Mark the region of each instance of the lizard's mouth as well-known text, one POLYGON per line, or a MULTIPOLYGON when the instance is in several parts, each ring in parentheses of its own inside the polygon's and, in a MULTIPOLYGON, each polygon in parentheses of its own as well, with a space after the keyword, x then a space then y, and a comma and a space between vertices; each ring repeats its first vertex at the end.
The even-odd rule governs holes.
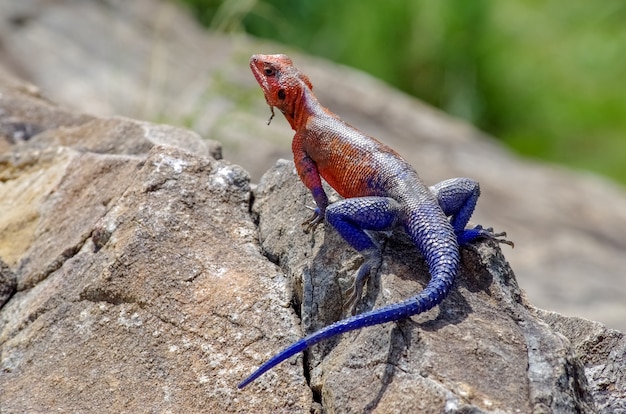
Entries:
POLYGON ((270 108, 271 114, 267 122, 269 126, 271 122, 275 115, 274 110, 274 105, 270 102, 268 98, 269 86, 266 78, 262 74, 262 69, 258 66, 262 64, 255 54, 253 55, 250 60, 249 64, 252 72, 257 82, 263 91, 266 102, 270 108))
MULTIPOLYGON (((269 90, 269 86, 266 79, 262 74, 262 68, 259 67, 262 63, 257 57, 256 55, 253 55, 250 60, 249 64, 252 72, 257 82, 262 89, 266 97, 269 90)), ((269 101, 267 105, 270 105, 269 101)))

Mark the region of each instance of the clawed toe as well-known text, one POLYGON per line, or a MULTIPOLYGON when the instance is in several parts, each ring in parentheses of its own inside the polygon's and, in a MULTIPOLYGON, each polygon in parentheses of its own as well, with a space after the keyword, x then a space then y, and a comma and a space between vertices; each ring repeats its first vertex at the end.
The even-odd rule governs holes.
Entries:
POLYGON ((484 230, 487 233, 483 235, 483 236, 499 243, 510 245, 513 249, 514 247, 514 242, 506 239, 507 233, 505 232, 494 233, 493 228, 489 228, 484 230))
MULTIPOLYGON (((506 244, 510 246, 513 248, 515 247, 514 242, 503 238, 494 238, 495 241, 499 243, 506 244)), ((495 234, 496 237, 505 236, 506 236, 506 233, 498 233, 500 234, 495 234)))
POLYGON ((380 250, 372 250, 363 253, 365 257, 365 260, 358 270, 353 283, 346 291, 347 298, 343 306, 344 312, 349 310, 352 315, 356 314, 358 304, 361 299, 363 287, 371 275, 373 273, 377 272, 382 262, 382 256, 380 250))
POLYGON ((314 230, 324 220, 324 216, 321 212, 319 208, 306 207, 313 210, 313 214, 301 224, 303 231, 307 234, 314 230))
POLYGON ((351 286, 346 290, 345 294, 347 298, 344 303, 343 308, 344 312, 348 312, 352 315, 356 315, 357 307, 362 295, 362 289, 364 284, 369 277, 369 273, 363 277, 359 279, 359 275, 361 275, 361 270, 363 266, 360 267, 351 286))
POLYGON ((361 294, 356 293, 355 285, 353 284, 346 292, 347 298, 344 303, 343 308, 344 312, 349 311, 351 315, 355 315, 356 313, 357 304, 360 299, 361 294))
POLYGON ((506 232, 495 233, 493 228, 484 228, 480 225, 478 225, 473 228, 464 230, 456 236, 460 244, 463 245, 474 242, 475 240, 482 239, 487 239, 492 240, 498 243, 506 244, 514 248, 514 243, 506 238, 507 234, 506 232))

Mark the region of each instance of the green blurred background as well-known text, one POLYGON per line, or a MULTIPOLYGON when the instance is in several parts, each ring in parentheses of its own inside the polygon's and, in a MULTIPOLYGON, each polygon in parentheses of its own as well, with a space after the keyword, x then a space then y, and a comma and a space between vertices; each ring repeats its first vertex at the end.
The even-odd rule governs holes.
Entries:
POLYGON ((566 0, 510 0, 506 1, 462 0, 176 0, 187 4, 201 22, 212 29, 227 32, 245 32, 292 46, 310 54, 321 56, 366 71, 390 84, 469 122, 500 139, 520 154, 599 172, 626 184, 626 2, 622 0, 585 1, 573 2, 566 0))

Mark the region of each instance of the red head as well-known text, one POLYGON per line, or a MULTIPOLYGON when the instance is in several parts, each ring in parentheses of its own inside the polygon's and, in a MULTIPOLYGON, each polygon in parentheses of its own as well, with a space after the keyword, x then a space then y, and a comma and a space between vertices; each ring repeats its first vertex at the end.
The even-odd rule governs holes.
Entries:
POLYGON ((302 98, 305 90, 312 90, 312 86, 310 81, 307 76, 299 72, 297 68, 293 66, 293 62, 288 56, 281 54, 275 55, 253 55, 250 60, 250 67, 258 83, 264 92, 265 98, 268 104, 272 109, 272 117, 273 115, 273 107, 277 108, 281 111, 294 129, 296 120, 294 119, 297 107, 302 104, 302 98))

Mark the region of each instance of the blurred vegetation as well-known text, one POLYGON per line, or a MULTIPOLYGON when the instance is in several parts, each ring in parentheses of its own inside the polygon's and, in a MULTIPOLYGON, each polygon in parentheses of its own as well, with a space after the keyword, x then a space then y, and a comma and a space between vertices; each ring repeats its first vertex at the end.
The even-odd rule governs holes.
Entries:
POLYGON ((596 171, 626 183, 626 1, 616 0, 570 2, 566 0, 535 1, 529 0, 490 1, 486 0, 342 0, 177 0, 187 4, 207 27, 226 32, 245 31, 257 36, 271 39, 329 59, 361 69, 452 114, 463 118, 504 141, 519 153, 596 171))

